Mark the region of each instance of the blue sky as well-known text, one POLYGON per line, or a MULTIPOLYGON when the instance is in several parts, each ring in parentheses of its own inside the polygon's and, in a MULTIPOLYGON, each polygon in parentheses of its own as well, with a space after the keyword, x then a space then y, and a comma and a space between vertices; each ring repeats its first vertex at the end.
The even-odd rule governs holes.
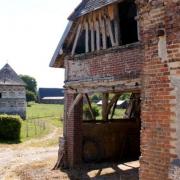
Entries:
POLYGON ((26 74, 35 77, 38 83, 38 87, 62 87, 64 79, 64 70, 60 69, 49 68, 49 63, 64 30, 67 23, 67 18, 78 4, 82 1, 80 0, 0 0, 0 68, 7 62, 11 65, 18 74, 26 74))

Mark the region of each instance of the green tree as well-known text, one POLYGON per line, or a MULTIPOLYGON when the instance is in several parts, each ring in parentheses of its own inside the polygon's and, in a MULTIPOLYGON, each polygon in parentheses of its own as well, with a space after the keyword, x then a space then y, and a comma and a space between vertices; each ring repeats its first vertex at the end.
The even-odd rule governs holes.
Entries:
MULTIPOLYGON (((86 103, 83 107, 83 114, 85 119, 90 120, 92 119, 92 117, 91 113, 89 109, 89 107, 86 103)), ((96 104, 92 104, 92 111, 95 117, 98 117, 100 115, 98 107, 96 104)))
POLYGON ((36 79, 28 75, 20 75, 21 79, 25 82, 26 86, 26 90, 29 91, 33 92, 33 94, 34 92, 36 96, 37 92, 37 83, 36 79))
POLYGON ((36 96, 34 92, 30 91, 27 90, 26 93, 26 98, 27 102, 34 101, 36 101, 36 96))

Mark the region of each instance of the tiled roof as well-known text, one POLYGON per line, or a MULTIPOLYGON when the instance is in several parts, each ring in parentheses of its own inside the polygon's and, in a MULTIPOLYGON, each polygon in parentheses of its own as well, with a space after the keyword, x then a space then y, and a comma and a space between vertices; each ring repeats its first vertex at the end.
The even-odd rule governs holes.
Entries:
POLYGON ((21 79, 11 67, 9 64, 6 64, 0 71, 0 85, 21 85, 25 86, 25 84, 21 79))
POLYGON ((121 0, 82 0, 82 1, 79 5, 70 16, 68 19, 70 20, 74 20, 76 18, 84 15, 95 10, 100 9, 100 8, 112 3, 120 1, 121 0))

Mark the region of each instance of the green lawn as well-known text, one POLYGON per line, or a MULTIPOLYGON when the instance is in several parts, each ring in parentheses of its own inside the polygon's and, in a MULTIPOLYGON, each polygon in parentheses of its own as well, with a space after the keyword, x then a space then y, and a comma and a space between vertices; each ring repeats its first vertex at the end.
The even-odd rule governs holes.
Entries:
POLYGON ((60 121, 60 119, 63 115, 64 107, 63 105, 59 105, 41 104, 31 103, 30 106, 27 107, 27 120, 22 122, 21 135, 21 141, 23 142, 30 139, 35 138, 39 138, 53 131, 53 127, 55 126, 59 128, 62 127, 62 121, 60 121))

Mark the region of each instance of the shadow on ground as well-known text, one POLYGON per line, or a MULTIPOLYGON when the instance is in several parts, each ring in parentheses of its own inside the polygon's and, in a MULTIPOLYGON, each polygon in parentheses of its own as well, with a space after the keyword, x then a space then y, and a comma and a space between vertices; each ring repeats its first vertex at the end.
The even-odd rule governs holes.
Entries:
POLYGON ((125 163, 121 164, 112 164, 108 163, 98 164, 88 164, 84 165, 84 167, 80 169, 80 168, 75 170, 71 169, 67 170, 63 170, 63 172, 67 174, 69 178, 69 179, 74 180, 110 180, 108 179, 115 180, 136 180, 140 179, 138 177, 139 163, 138 161, 134 161, 134 162, 125 163))

